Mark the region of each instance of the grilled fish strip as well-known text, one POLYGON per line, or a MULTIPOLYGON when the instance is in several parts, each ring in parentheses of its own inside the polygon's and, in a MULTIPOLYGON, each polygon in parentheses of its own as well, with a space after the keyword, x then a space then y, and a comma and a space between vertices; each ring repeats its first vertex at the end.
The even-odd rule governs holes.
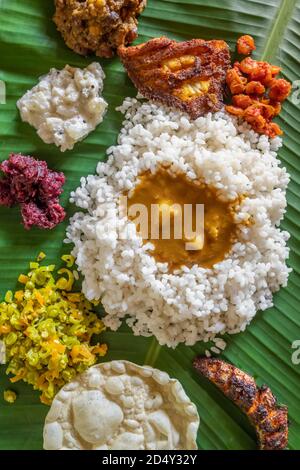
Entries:
POLYGON ((266 386, 258 387, 252 377, 234 366, 219 359, 198 357, 194 361, 193 365, 198 372, 206 377, 212 382, 248 416, 251 424, 255 427, 261 450, 281 450, 287 447, 288 440, 288 408, 285 406, 279 406, 275 397, 269 387, 266 386))
POLYGON ((227 43, 221 40, 208 41, 197 39, 178 43, 165 37, 152 39, 146 43, 126 48, 122 46, 118 48, 118 53, 131 79, 138 90, 144 97, 158 101, 170 106, 176 107, 188 113, 194 119, 210 111, 215 112, 223 106, 223 96, 225 85, 226 72, 230 66, 230 53, 227 43))

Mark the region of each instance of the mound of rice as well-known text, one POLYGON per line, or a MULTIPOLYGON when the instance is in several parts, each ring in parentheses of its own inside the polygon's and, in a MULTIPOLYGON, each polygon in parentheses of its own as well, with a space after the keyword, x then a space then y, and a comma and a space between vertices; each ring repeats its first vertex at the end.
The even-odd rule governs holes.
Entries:
POLYGON ((258 136, 247 125, 224 113, 210 114, 191 122, 185 114, 154 104, 127 98, 120 109, 126 115, 117 145, 109 149, 107 163, 98 163, 97 175, 81 179, 81 186, 71 196, 71 201, 84 210, 75 214, 67 230, 67 241, 74 243, 73 254, 84 277, 83 290, 88 299, 100 299, 106 311, 105 324, 113 330, 118 329, 124 317, 136 335, 155 335, 159 343, 174 347, 181 342, 191 346, 198 340, 208 341, 225 332, 236 333, 245 329, 259 309, 264 310, 272 306, 272 294, 287 283, 289 271, 285 263, 289 251, 286 245, 289 235, 277 228, 286 208, 286 192, 289 176, 276 157, 276 152, 281 145, 279 137, 270 141, 266 136, 258 136), (126 190, 131 190, 138 183, 138 175, 146 170, 154 171, 161 162, 170 162, 174 171, 183 171, 191 178, 204 178, 205 182, 218 188, 225 199, 234 199, 240 194, 246 195, 236 216, 238 222, 252 216, 255 224, 241 228, 239 238, 226 258, 212 269, 205 269, 196 265, 191 268, 184 267, 169 274, 167 264, 157 263, 151 255, 149 243, 143 244, 134 224, 118 214, 118 198, 126 190), (130 240, 119 236, 129 229, 131 234, 130 240))

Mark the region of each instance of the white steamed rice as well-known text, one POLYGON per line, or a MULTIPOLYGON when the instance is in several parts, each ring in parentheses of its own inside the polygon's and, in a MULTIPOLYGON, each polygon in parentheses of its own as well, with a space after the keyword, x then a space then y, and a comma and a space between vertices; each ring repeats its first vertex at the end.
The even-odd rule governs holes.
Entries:
POLYGON ((289 270, 285 263, 289 251, 286 245, 289 235, 278 227, 286 208, 286 188, 290 178, 275 155, 282 142, 278 137, 270 141, 266 136, 259 136, 244 123, 240 124, 232 117, 224 113, 210 114, 191 122, 185 114, 151 103, 127 98, 120 109, 126 117, 116 146, 108 149, 108 163, 99 163, 96 176, 82 178, 81 185, 71 196, 71 201, 85 211, 74 214, 67 230, 67 241, 74 243, 73 254, 76 258, 78 267, 84 277, 83 290, 88 299, 100 299, 106 311, 105 324, 115 331, 125 317, 136 335, 155 335, 160 343, 173 347, 182 342, 192 346, 198 340, 208 341, 225 332, 236 333, 245 329, 259 309, 264 310, 272 306, 272 294, 287 283, 289 270), (135 224, 118 215, 118 198, 124 191, 132 189, 137 183, 139 174, 150 169, 153 173, 160 162, 170 162, 174 171, 183 171, 191 178, 203 177, 206 183, 217 187, 225 199, 234 199, 239 195, 246 195, 235 218, 240 221, 252 216, 255 224, 241 229, 239 238, 226 258, 211 269, 205 269, 196 265, 191 268, 184 267, 173 273, 168 273, 167 265, 155 261, 150 252, 151 244, 144 244, 136 232, 135 224), (117 234, 126 231, 130 227, 132 238, 123 240, 117 234))

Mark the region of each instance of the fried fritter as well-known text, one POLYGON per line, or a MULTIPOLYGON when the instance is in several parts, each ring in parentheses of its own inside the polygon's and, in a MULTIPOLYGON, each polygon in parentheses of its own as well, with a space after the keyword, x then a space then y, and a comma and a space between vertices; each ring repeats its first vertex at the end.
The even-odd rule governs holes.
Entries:
POLYGON ((194 119, 210 111, 215 112, 223 106, 223 96, 225 85, 226 72, 230 66, 230 53, 227 43, 221 40, 214 40, 208 41, 197 39, 178 43, 165 37, 152 39, 146 43, 130 47, 119 47, 118 53, 127 71, 129 76, 140 93, 147 98, 161 102, 169 106, 174 106, 188 113, 194 119))
POLYGON ((98 56, 108 58, 113 56, 117 48, 122 45, 129 45, 137 36, 137 18, 146 6, 147 0, 55 0, 56 11, 53 19, 58 29, 61 33, 68 47, 82 55, 88 55, 94 53, 98 56))
POLYGON ((255 427, 261 450, 281 450, 287 447, 288 441, 288 408, 277 404, 276 398, 267 386, 258 387, 252 377, 234 366, 219 359, 198 357, 194 361, 193 365, 197 371, 206 377, 212 382, 247 415, 252 425, 255 427))

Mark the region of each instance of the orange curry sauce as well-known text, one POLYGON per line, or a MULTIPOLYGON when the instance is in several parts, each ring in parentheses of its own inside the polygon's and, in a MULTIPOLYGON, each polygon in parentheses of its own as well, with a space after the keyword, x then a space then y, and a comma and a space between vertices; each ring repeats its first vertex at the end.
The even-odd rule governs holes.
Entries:
POLYGON ((182 173, 174 173, 166 168, 160 167, 154 175, 147 171, 139 177, 139 182, 130 195, 127 202, 128 218, 136 223, 138 231, 142 234, 140 225, 139 212, 137 211, 132 215, 130 211, 134 204, 141 204, 147 208, 148 228, 146 224, 147 238, 143 237, 145 242, 151 242, 154 246, 153 255, 157 262, 168 262, 170 272, 183 266, 191 267, 196 264, 206 268, 212 268, 214 264, 222 261, 231 248, 237 237, 238 226, 233 219, 238 201, 222 201, 216 189, 199 181, 192 180, 182 173), (196 224, 196 204, 204 204, 204 239, 202 235, 197 249, 186 249, 186 241, 198 242, 199 237, 185 239, 184 220, 185 216, 184 204, 190 204, 192 209, 192 228, 195 232, 196 224), (170 221, 170 239, 164 239, 162 235, 162 211, 169 209, 170 221), (159 236, 154 239, 150 238, 152 225, 159 222, 159 236), (174 232, 177 223, 182 224, 182 236, 179 240, 174 232), (183 215, 181 218, 177 218, 178 212, 173 204, 179 204, 183 215), (151 205, 156 205, 158 217, 151 214, 151 205))

